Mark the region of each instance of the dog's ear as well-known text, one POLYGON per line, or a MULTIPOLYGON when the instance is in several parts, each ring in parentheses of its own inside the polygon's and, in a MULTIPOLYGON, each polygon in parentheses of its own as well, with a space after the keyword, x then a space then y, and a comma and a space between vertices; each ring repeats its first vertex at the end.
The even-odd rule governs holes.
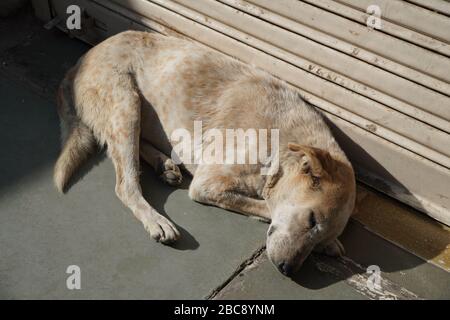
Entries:
POLYGON ((300 145, 295 143, 288 143, 288 149, 297 156, 299 157, 300 161, 300 169, 302 174, 309 174, 314 177, 320 178, 324 174, 324 169, 320 157, 325 155, 320 154, 327 152, 321 150, 309 147, 300 145))
POLYGON ((301 174, 307 175, 310 179, 312 188, 319 188, 322 180, 325 179, 332 179, 336 169, 336 165, 334 161, 328 151, 312 147, 301 145, 294 143, 288 143, 288 150, 296 156, 299 160, 300 170, 301 174))

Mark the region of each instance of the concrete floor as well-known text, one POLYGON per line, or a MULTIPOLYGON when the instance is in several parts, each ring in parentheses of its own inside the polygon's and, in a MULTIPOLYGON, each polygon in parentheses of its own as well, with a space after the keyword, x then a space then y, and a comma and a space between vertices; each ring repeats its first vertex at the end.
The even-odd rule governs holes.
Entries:
POLYGON ((157 244, 150 238, 141 225, 114 195, 114 174, 111 162, 100 153, 78 173, 66 195, 58 194, 52 184, 52 167, 59 151, 59 131, 54 99, 55 88, 65 72, 88 47, 57 30, 46 31, 33 17, 29 8, 16 17, 0 21, 0 137, 3 146, 0 161, 0 299, 203 299, 381 299, 450 298, 450 278, 448 273, 368 231, 360 222, 351 221, 342 238, 347 250, 346 258, 338 260, 316 255, 310 257, 294 279, 285 278, 272 267, 263 250, 267 224, 217 208, 197 204, 188 199, 186 188, 174 189, 161 183, 147 166, 143 165, 142 184, 145 196, 152 205, 175 221, 182 234, 182 239, 173 247, 157 244), (375 292, 367 288, 367 281, 371 276, 365 271, 368 265, 378 265, 382 272, 382 289, 375 292), (68 290, 66 285, 68 265, 78 265, 81 269, 81 290, 68 290))

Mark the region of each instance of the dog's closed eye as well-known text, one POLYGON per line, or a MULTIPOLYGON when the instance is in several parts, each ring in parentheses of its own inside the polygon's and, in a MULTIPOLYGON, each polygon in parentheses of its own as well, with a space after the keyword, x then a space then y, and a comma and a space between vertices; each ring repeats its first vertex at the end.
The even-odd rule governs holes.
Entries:
POLYGON ((314 211, 310 211, 309 220, 309 227, 310 229, 314 228, 317 224, 317 223, 314 211))
POLYGON ((272 225, 272 227, 271 225, 268 231, 267 236, 268 236, 272 235, 276 228, 276 227, 272 225))

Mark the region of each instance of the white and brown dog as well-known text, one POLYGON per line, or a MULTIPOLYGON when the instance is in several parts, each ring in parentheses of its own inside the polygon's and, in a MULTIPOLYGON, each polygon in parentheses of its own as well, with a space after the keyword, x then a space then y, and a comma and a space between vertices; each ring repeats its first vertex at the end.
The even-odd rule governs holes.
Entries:
POLYGON ((180 184, 182 177, 180 169, 170 156, 173 149, 173 142, 168 138, 173 131, 181 127, 193 132, 193 122, 200 119, 204 128, 238 128, 279 129, 279 151, 276 158, 278 169, 267 175, 260 175, 261 164, 181 164, 193 176, 188 195, 196 201, 272 220, 267 235, 267 251, 272 262, 287 276, 296 271, 313 249, 332 255, 342 254, 343 248, 337 238, 342 232, 354 208, 355 196, 355 180, 352 166, 332 135, 321 114, 303 100, 295 89, 264 72, 188 40, 142 32, 128 31, 109 38, 86 53, 67 74, 58 91, 58 107, 63 133, 63 148, 55 167, 54 178, 57 188, 62 191, 73 172, 97 145, 106 145, 116 171, 116 194, 143 224, 154 239, 166 244, 179 239, 179 233, 174 225, 149 205, 142 195, 139 180, 139 162, 140 156, 153 167, 162 178, 171 185, 180 184))

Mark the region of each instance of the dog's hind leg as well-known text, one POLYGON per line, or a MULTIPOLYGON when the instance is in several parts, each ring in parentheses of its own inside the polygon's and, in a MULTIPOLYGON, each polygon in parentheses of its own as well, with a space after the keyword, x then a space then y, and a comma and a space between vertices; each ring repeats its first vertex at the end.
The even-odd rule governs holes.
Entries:
POLYGON ((131 82, 128 86, 124 86, 124 82, 129 79, 122 79, 121 84, 115 87, 113 100, 114 106, 108 122, 110 123, 111 127, 106 133, 105 139, 108 146, 108 152, 113 162, 116 173, 116 186, 115 190, 117 195, 125 205, 131 209, 134 214, 143 224, 146 229, 155 240, 165 243, 169 243, 174 241, 179 238, 179 233, 175 226, 167 219, 161 215, 143 198, 139 181, 139 146, 140 124, 140 109, 141 105, 140 98, 131 82))
POLYGON ((181 184, 182 180, 182 174, 179 167, 175 163, 173 160, 155 148, 152 144, 145 140, 141 138, 140 145, 140 154, 143 159, 153 168, 160 178, 168 184, 172 186, 177 186, 181 184))

